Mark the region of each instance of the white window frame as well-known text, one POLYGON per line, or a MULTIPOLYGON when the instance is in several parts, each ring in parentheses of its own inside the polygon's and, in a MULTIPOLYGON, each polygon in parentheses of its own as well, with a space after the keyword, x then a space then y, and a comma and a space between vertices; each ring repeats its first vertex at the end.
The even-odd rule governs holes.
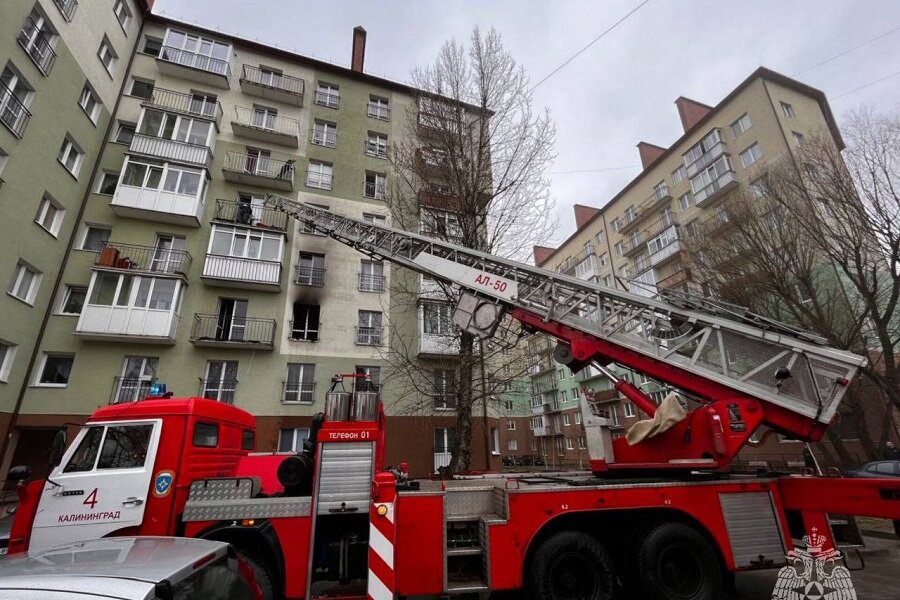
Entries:
POLYGON ((65 208, 48 194, 45 194, 41 200, 35 218, 36 224, 55 238, 58 237, 59 231, 65 215, 65 208), (47 225, 45 221, 51 208, 55 210, 52 221, 47 225))
POLYGON ((318 81, 314 96, 314 103, 320 105, 335 109, 339 108, 340 102, 340 87, 337 85, 318 81))
POLYGON ((672 177, 673 185, 676 185, 685 179, 687 175, 686 172, 686 168, 684 165, 680 165, 676 170, 672 172, 672 177))
POLYGON ((571 424, 571 420, 570 415, 566 413, 567 414, 563 414, 563 426, 570 426, 571 424))
POLYGON ((66 388, 71 377, 71 370, 74 366, 75 353, 60 353, 44 352, 42 355, 39 367, 36 371, 34 383, 32 385, 33 387, 56 388, 66 388), (70 357, 72 360, 72 367, 70 367, 69 377, 65 383, 49 383, 41 381, 48 359, 51 357, 70 357))
POLYGON ((121 176, 121 172, 117 173, 103 170, 98 178, 96 193, 102 195, 114 196, 115 190, 118 186, 119 180, 121 176), (104 186, 103 184, 108 177, 112 178, 114 180, 115 184, 113 191, 109 193, 102 191, 104 186))
MULTIPOLYGON (((0 73, 6 74, 6 86, 10 94, 0 98, 0 114, 10 115, 14 124, 18 124, 19 133, 14 133, 19 138, 24 126, 21 125, 34 97, 34 89, 21 74, 11 63, 8 63, 0 73), (19 102, 10 102, 10 96, 14 98, 19 102)), ((8 124, 6 120, 2 120, 3 124, 12 130, 14 126, 8 124)))
POLYGON ((72 312, 66 312, 65 308, 68 303, 73 291, 78 290, 83 291, 84 295, 84 299, 82 303, 82 312, 84 307, 87 303, 88 295, 88 286, 65 284, 63 288, 55 314, 63 316, 79 316, 81 312, 76 313, 72 312))
POLYGON ((581 425, 582 423, 582 414, 580 410, 575 413, 575 424, 577 425, 581 425))
POLYGON ((117 0, 113 10, 114 14, 122 29, 127 35, 127 27, 132 17, 131 11, 127 5, 126 0, 117 0))
POLYGON ((367 115, 372 118, 386 121, 390 121, 390 115, 389 100, 383 97, 374 95, 370 95, 367 105, 367 115))
POLYGON ((297 363, 288 363, 286 368, 285 381, 286 386, 282 394, 281 403, 289 405, 312 405, 315 401, 315 363, 297 363), (289 392, 286 387, 288 385, 300 385, 298 384, 313 383, 312 391, 306 392, 299 388, 289 392), (296 380, 291 378, 292 373, 291 366, 300 367, 293 372, 298 376, 296 380), (289 393, 296 396, 296 399, 286 399, 289 393), (307 370, 311 373, 309 381, 305 378, 307 370), (309 400, 304 399, 305 394, 309 394, 309 400))
POLYGON ((116 63, 118 60, 118 56, 113 47, 109 39, 104 35, 103 39, 97 53, 98 57, 108 74, 111 76, 116 63))
POLYGON ((798 147, 803 147, 806 143, 806 136, 801 133, 796 131, 792 131, 792 135, 798 147))
POLYGON ((694 198, 692 192, 688 191, 678 197, 679 206, 681 211, 683 212, 691 208, 694 204, 694 198))
POLYGON ((166 162, 161 163, 152 159, 146 159, 136 158, 128 155, 120 173, 117 188, 121 186, 135 189, 150 190, 174 194, 184 197, 189 197, 200 201, 205 194, 207 181, 204 170, 166 162), (141 181, 141 185, 133 185, 125 182, 125 178, 131 165, 140 165, 145 168, 144 174, 141 181), (185 180, 186 173, 197 177, 197 191, 193 195, 180 191, 181 185, 185 180), (157 187, 150 187, 149 182, 154 171, 160 172, 157 187), (174 189, 166 191, 165 187, 171 174, 175 174, 174 189))
POLYGON ((635 417, 635 408, 633 403, 627 400, 624 404, 624 411, 625 417, 635 417))
POLYGON ((745 132, 752 128, 752 124, 749 114, 745 113, 732 123, 730 127, 731 127, 733 138, 736 139, 745 132))
POLYGON ((507 441, 507 449, 509 452, 513 452, 518 451, 517 442, 517 440, 513 439, 511 439, 507 441))
POLYGON ((303 451, 303 442, 309 438, 310 428, 306 427, 288 427, 279 429, 279 435, 277 443, 277 453, 297 453, 303 451), (282 450, 282 437, 286 432, 290 432, 291 438, 291 450, 282 450), (305 432, 305 435, 300 434, 300 432, 305 432))
POLYGON ((422 324, 422 333, 426 335, 449 336, 454 334, 456 329, 452 319, 453 312, 453 308, 449 303, 441 302, 421 302, 422 324), (428 331, 426 326, 429 324, 436 325, 436 330, 428 331), (433 311, 436 313, 433 319, 429 319, 429 313, 433 311))
POLYGON ((331 190, 333 186, 334 169, 333 164, 321 161, 310 160, 307 172, 307 176, 305 185, 311 188, 331 190))
POLYGON ((185 59, 180 56, 165 57, 162 59, 178 64, 220 75, 227 75, 230 70, 232 51, 232 44, 189 33, 181 29, 169 28, 166 32, 161 53, 161 57, 165 56, 167 46, 176 50, 180 53, 191 55, 191 59, 185 59), (182 36, 181 43, 177 45, 173 41, 173 33, 182 36), (225 49, 221 56, 217 56, 215 50, 220 47, 225 49), (216 65, 224 62, 225 68, 220 70, 216 65), (204 45, 208 45, 207 52, 203 51, 204 45), (193 49, 188 49, 189 45, 193 49))
POLYGON ((58 162, 74 177, 77 178, 84 159, 85 153, 75 141, 68 135, 66 135, 57 157, 58 162), (67 164, 73 152, 75 153, 75 161, 71 168, 67 164))
POLYGON ((102 104, 100 98, 92 88, 89 83, 86 82, 83 88, 79 101, 79 105, 94 125, 96 125, 102 104))
POLYGON ((381 200, 385 199, 386 187, 386 175, 373 172, 366 172, 364 183, 363 197, 381 200), (370 196, 369 192, 368 194, 370 185, 372 185, 373 192, 370 196), (373 182, 368 181, 370 177, 374 178, 373 182))
POLYGON ((131 77, 131 85, 129 86, 129 90, 128 95, 144 99, 149 99, 152 95, 156 87, 156 81, 137 77, 131 77), (135 83, 139 83, 150 86, 150 95, 148 96, 136 95, 134 92, 135 83))
MULTIPOLYGON (((210 147, 212 138, 215 134, 215 125, 207 118, 186 116, 154 108, 143 108, 136 129, 136 133, 153 137, 164 140, 168 140, 191 145, 210 147), (163 117, 156 132, 149 133, 142 131, 145 120, 149 112, 160 113, 163 117), (207 127, 206 136, 201 144, 194 141, 189 141, 193 133, 193 128, 200 123, 207 127), (166 124, 171 119, 175 120, 170 137, 163 137, 166 124), (179 139, 183 122, 189 122, 184 139, 179 139)), ((259 159, 259 163, 264 162, 259 159)))
POLYGON ((371 223, 380 226, 387 226, 387 218, 385 215, 381 215, 372 213, 363 213, 363 221, 371 223))
POLYGON ((507 430, 510 431, 515 431, 516 429, 516 423, 514 419, 508 419, 507 422, 507 430))
POLYGON ((217 391, 215 400, 221 402, 225 402, 222 395, 230 392, 232 401, 236 400, 236 391, 239 381, 238 377, 239 369, 239 361, 235 360, 208 360, 205 366, 201 394, 202 397, 207 397, 207 393, 212 389, 217 391), (210 374, 212 364, 221 364, 221 375, 217 380, 217 386, 211 389, 209 385, 211 379, 210 374), (235 363, 235 376, 233 380, 226 379, 229 363, 235 363), (224 384, 232 384, 230 388, 224 384))
POLYGON ((337 126, 334 122, 322 120, 316 120, 313 125, 313 129, 311 143, 317 145, 329 148, 336 148, 337 126))
POLYGON ((3 354, 0 357, 0 382, 7 383, 18 349, 18 345, 4 340, 0 339, 0 346, 3 350, 3 354))
POLYGON ((104 242, 108 241, 111 228, 103 226, 88 223, 83 225, 83 230, 79 238, 78 249, 83 251, 92 252, 98 252, 101 250, 97 249, 85 248, 84 246, 91 230, 100 230, 108 232, 107 238, 104 242))
POLYGON ((39 289, 43 275, 43 273, 39 271, 24 261, 19 260, 16 266, 7 291, 8 295, 29 305, 33 305, 34 301, 39 289), (23 295, 19 295, 20 289, 24 281, 26 272, 30 274, 31 278, 23 295))
POLYGON ((183 288, 181 280, 173 278, 159 277, 144 275, 134 275, 104 271, 105 272, 94 272, 91 281, 86 299, 85 306, 115 307, 120 308, 148 310, 171 313, 178 313, 183 288), (110 303, 97 303, 91 301, 100 277, 116 277, 116 286, 110 303), (161 297, 156 294, 158 285, 164 282, 171 282, 175 284, 167 307, 151 306, 151 302, 155 300, 159 302, 161 297), (142 304, 138 304, 139 297, 142 293, 146 294, 142 304), (127 289, 124 285, 126 278, 131 278, 127 289), (145 281, 150 281, 146 286, 145 281))
POLYGON ((207 254, 229 258, 238 258, 268 262, 282 262, 284 239, 282 234, 236 227, 214 225, 209 241, 207 254), (212 251, 217 232, 229 233, 231 237, 228 254, 217 254, 212 251), (263 240, 274 240, 278 242, 277 259, 262 258, 263 240), (258 239, 258 247, 259 251, 256 256, 251 256, 249 252, 250 248, 249 242, 251 238, 258 239), (235 253, 235 241, 236 237, 245 237, 242 253, 235 253))
POLYGON ((793 118, 797 116, 792 105, 789 103, 780 100, 780 103, 784 116, 788 118, 793 118))
POLYGON ((574 450, 574 442, 572 438, 566 436, 565 440, 565 444, 566 450, 574 450))
POLYGON ((740 153, 741 162, 743 168, 747 168, 759 161, 762 157, 762 150, 761 150, 758 142, 755 142, 740 153))
POLYGON ((367 135, 367 139, 365 151, 367 155, 385 159, 387 158, 388 136, 382 133, 369 131, 367 135))

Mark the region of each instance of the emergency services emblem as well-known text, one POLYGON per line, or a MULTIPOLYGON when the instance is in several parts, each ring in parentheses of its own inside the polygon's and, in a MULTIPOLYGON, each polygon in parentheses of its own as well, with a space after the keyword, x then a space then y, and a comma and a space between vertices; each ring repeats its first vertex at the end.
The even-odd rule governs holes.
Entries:
POLYGON ((790 564, 780 569, 771 600, 857 600, 857 596, 850 577, 850 571, 844 566, 834 564, 843 557, 840 552, 832 548, 827 550, 823 550, 827 537, 819 534, 817 528, 813 527, 809 535, 803 537, 803 543, 808 547, 804 550, 798 548, 790 551, 786 556, 790 564))
POLYGON ((174 472, 172 471, 165 470, 157 473, 154 483, 153 494, 156 497, 163 497, 167 496, 171 489, 174 479, 174 472))

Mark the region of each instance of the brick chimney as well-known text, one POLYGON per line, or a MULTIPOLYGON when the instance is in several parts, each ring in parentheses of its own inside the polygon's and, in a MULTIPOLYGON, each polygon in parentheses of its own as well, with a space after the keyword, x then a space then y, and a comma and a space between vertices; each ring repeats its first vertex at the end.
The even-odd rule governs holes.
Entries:
POLYGON ((555 248, 546 247, 542 246, 533 246, 533 252, 535 263, 535 265, 540 267, 543 263, 547 261, 551 255, 555 252, 555 248))
POLYGON ((645 169, 667 150, 662 147, 642 141, 636 145, 639 151, 642 167, 645 169))
POLYGON ((356 26, 353 30, 352 57, 351 58, 351 70, 361 73, 363 72, 366 40, 366 30, 361 26, 356 26))
POLYGON ((708 112, 712 110, 712 107, 681 96, 675 102, 684 131, 686 132, 704 117, 708 112))
POLYGON ((575 204, 574 209, 576 225, 576 229, 581 229, 593 216, 599 212, 599 209, 582 205, 575 204))

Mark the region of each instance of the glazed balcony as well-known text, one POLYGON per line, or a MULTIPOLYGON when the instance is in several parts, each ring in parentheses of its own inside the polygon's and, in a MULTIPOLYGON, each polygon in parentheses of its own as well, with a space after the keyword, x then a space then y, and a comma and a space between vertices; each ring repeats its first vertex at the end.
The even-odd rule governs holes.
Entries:
POLYGON ((439 334, 425 333, 420 330, 419 343, 419 355, 436 357, 441 356, 458 356, 460 349, 460 339, 458 335, 450 334, 439 334))
POLYGON ((646 243, 642 235, 639 234, 635 236, 630 236, 622 241, 623 255, 630 257, 635 255, 646 248, 646 243))
MULTIPOLYGON (((110 204, 111 209, 119 216, 127 218, 152 221, 199 228, 205 205, 205 186, 200 185, 194 195, 165 190, 163 186, 156 188, 133 186, 120 182, 117 186, 110 204)), ((165 173, 161 180, 166 181, 165 173)))
POLYGON ((31 117, 31 113, 20 99, 16 97, 8 87, 4 83, 0 82, 0 122, 9 129, 14 136, 21 138, 28 123, 31 117))
POLYGON ((187 278, 193 257, 185 250, 173 250, 148 246, 120 243, 106 242, 95 257, 94 270, 125 271, 136 274, 144 274, 178 276, 187 278))
POLYGON ((213 254, 207 253, 204 265, 202 277, 220 286, 269 291, 279 291, 281 286, 281 276, 282 266, 281 262, 213 254))
POLYGON ((725 172, 709 184, 702 188, 694 192, 696 206, 701 207, 709 206, 732 190, 738 186, 738 182, 733 171, 730 170, 725 172))
POLYGON ((162 73, 176 77, 227 90, 230 86, 231 69, 229 61, 167 45, 163 45, 157 58, 158 68, 162 73))
POLYGON ((652 297, 656 295, 656 281, 654 273, 652 269, 646 269, 628 281, 629 292, 644 297, 652 297))
POLYGON ((690 270, 685 267, 683 263, 678 263, 669 269, 667 269, 668 273, 662 273, 663 277, 657 282, 657 287, 661 289, 667 289, 682 285, 683 284, 690 280, 690 270))
POLYGON ((244 93, 249 95, 302 107, 305 91, 305 81, 299 78, 269 71, 265 71, 255 66, 243 64, 240 82, 241 88, 244 93))
POLYGON ((220 127, 223 111, 221 104, 217 101, 211 102, 198 95, 179 92, 163 88, 154 87, 149 98, 141 102, 142 106, 163 110, 167 112, 181 114, 213 121, 218 129, 220 127))
POLYGON ((224 178, 228 181, 241 184, 257 186, 284 191, 292 191, 294 186, 294 160, 283 161, 260 155, 230 151, 226 153, 222 170, 224 178))
POLYGON ((244 202, 236 202, 217 198, 214 219, 218 221, 283 232, 287 231, 288 218, 286 213, 263 206, 244 202))
POLYGON ((299 121, 294 119, 259 111, 249 107, 234 106, 235 116, 231 122, 233 132, 237 136, 262 142, 298 148, 299 121))
POLYGON ((718 141, 697 159, 686 166, 687 177, 691 178, 710 165, 721 156, 728 154, 728 147, 724 141, 718 141))
POLYGON ((215 314, 195 314, 189 340, 194 346, 228 348, 241 348, 271 350, 274 344, 276 324, 275 319, 226 316, 215 314))
MULTIPOLYGON (((84 339, 111 342, 121 342, 171 345, 175 343, 176 330, 181 315, 176 311, 179 282, 175 282, 176 288, 175 300, 167 305, 159 304, 153 308, 146 306, 101 304, 88 302, 83 306, 75 330, 75 335, 84 339)), ((157 282, 153 280, 152 285, 157 286, 157 282)), ((125 298, 129 303, 134 299, 125 298)))
POLYGON ((130 144, 129 151, 134 154, 196 166, 209 169, 212 159, 212 152, 210 147, 201 145, 148 135, 140 133, 135 133, 130 144))
POLYGON ((37 67, 45 76, 49 74, 55 62, 57 55, 51 43, 51 39, 47 32, 40 30, 34 20, 30 17, 26 17, 23 27, 17 39, 19 44, 37 67))

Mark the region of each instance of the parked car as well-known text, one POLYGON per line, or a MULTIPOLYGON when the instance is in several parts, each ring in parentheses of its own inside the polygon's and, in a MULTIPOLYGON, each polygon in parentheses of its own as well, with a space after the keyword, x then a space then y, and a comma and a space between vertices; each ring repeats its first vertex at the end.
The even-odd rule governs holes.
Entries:
POLYGON ((251 570, 237 555, 227 543, 198 539, 162 537, 113 537, 71 543, 19 556, 8 556, 0 559, 0 600, 87 600, 91 598, 130 600, 186 600, 194 598, 205 600, 260 600, 262 596, 251 570))
POLYGON ((854 470, 848 471, 844 474, 848 477, 873 477, 877 478, 892 477, 900 477, 900 460, 883 460, 868 463, 854 470))

